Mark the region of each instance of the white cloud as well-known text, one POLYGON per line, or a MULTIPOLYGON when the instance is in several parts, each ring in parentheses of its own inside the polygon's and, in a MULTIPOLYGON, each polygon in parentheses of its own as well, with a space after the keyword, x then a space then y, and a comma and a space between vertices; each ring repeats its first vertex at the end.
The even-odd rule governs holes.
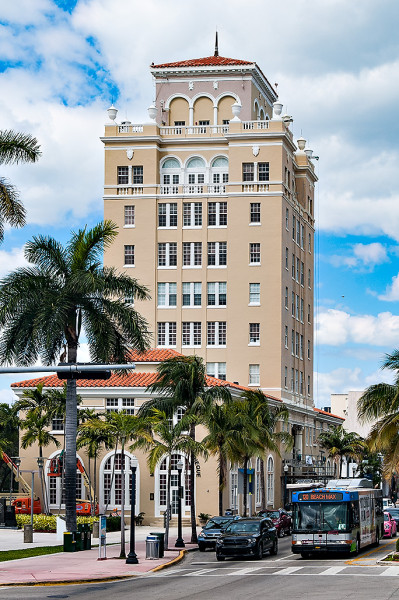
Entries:
POLYGON ((392 281, 391 285, 387 286, 385 294, 380 295, 377 297, 381 300, 386 301, 398 301, 399 299, 399 274, 392 278, 392 281))
POLYGON ((379 313, 377 316, 369 315, 352 315, 347 312, 333 309, 329 309, 320 313, 316 325, 316 344, 322 344, 334 346, 342 345, 350 343, 363 344, 375 346, 381 346, 396 347, 399 339, 399 316, 388 312, 379 313))
POLYGON ((352 248, 352 255, 333 255, 329 258, 329 262, 336 267, 345 266, 349 268, 353 268, 370 271, 377 265, 389 261, 386 249, 381 243, 373 243, 367 244, 357 243, 352 248))
POLYGON ((369 386, 380 382, 393 383, 393 374, 386 370, 378 370, 367 374, 359 368, 338 368, 328 372, 314 372, 314 394, 316 407, 330 406, 330 395, 333 393, 346 393, 350 391, 361 391, 365 389, 369 386))
POLYGON ((7 251, 0 249, 0 279, 4 277, 8 273, 16 269, 17 268, 26 266, 29 264, 26 260, 24 256, 24 250, 23 246, 18 248, 13 248, 9 251, 7 251))

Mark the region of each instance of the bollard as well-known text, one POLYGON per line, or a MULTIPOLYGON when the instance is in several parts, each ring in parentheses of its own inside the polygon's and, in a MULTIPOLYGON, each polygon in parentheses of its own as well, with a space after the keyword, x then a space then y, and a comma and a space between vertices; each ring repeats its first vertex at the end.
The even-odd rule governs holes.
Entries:
POLYGON ((30 524, 25 524, 24 527, 24 543, 33 543, 33 526, 30 524))
POLYGON ((64 535, 64 539, 63 546, 64 552, 75 552, 76 550, 76 543, 73 538, 74 538, 73 533, 71 532, 65 532, 64 535))

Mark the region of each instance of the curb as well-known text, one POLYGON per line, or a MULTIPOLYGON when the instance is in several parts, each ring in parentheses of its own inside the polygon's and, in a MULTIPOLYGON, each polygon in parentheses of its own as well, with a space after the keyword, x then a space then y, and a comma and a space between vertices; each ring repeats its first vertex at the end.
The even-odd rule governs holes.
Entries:
POLYGON ((113 576, 103 577, 105 578, 70 580, 44 581, 24 582, 0 583, 0 588, 9 587, 24 587, 47 586, 75 585, 93 583, 118 581, 139 577, 148 573, 160 571, 174 564, 180 563, 188 552, 192 552, 197 550, 197 548, 189 548, 180 551, 178 556, 166 563, 159 565, 153 569, 139 574, 134 574, 113 576))

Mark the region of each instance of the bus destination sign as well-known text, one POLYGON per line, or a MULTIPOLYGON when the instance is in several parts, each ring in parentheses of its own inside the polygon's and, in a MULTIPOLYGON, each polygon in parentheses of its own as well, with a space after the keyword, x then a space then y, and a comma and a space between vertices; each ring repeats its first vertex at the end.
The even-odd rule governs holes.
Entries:
POLYGON ((300 493, 298 495, 298 500, 301 501, 343 501, 343 492, 324 492, 316 491, 312 492, 300 493))

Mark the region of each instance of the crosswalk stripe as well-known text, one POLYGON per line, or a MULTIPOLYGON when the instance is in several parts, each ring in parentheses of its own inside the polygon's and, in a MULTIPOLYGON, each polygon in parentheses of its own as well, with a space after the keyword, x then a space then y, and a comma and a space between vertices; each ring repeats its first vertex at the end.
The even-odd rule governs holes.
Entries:
POLYGON ((257 566, 259 567, 251 567, 239 569, 236 570, 229 574, 232 575, 244 575, 252 573, 255 571, 265 568, 261 566, 257 566))
POLYGON ((218 568, 213 568, 209 569, 203 569, 193 572, 188 573, 183 575, 183 576, 187 577, 188 576, 200 576, 205 575, 218 570, 218 568))
POLYGON ((333 566, 335 567, 331 567, 320 573, 320 575, 334 575, 340 572, 347 567, 345 566, 333 566))
POLYGON ((301 566, 299 567, 288 567, 283 569, 279 571, 274 572, 273 575, 289 575, 303 569, 303 567, 301 566))
POLYGON ((388 566, 383 572, 378 575, 383 576, 398 576, 399 574, 399 567, 397 566, 388 566))

